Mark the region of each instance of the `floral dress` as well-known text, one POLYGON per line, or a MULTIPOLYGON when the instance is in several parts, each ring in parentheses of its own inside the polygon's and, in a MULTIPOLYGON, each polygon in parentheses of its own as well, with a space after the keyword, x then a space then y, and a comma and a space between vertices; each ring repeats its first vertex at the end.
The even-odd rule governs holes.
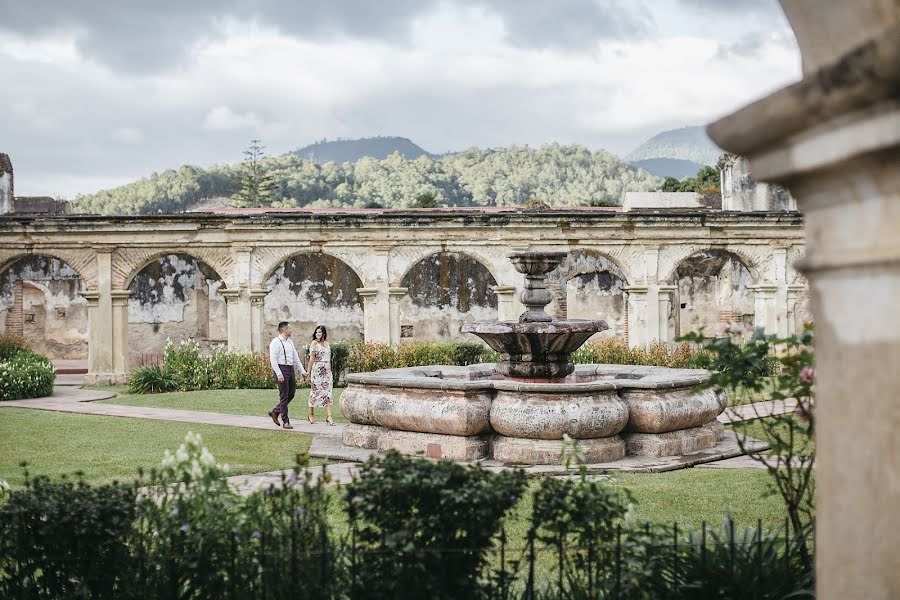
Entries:
POLYGON ((330 347, 325 347, 318 345, 310 349, 313 361, 310 373, 310 385, 311 389, 309 399, 309 407, 315 407, 330 406, 332 403, 332 377, 330 351, 330 347))

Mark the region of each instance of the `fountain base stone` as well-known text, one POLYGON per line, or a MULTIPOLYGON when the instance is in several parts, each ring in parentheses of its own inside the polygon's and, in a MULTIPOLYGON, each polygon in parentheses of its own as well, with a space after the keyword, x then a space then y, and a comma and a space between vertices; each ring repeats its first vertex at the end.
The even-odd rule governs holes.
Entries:
POLYGON ((723 438, 725 430, 724 425, 716 420, 698 427, 661 433, 624 433, 626 449, 629 455, 660 457, 688 454, 714 447, 723 438))
MULTIPOLYGON (((491 450, 494 459, 508 465, 544 465, 565 464, 563 453, 565 441, 561 440, 553 440, 507 437, 499 434, 492 437, 491 450)), ((615 461, 624 458, 626 454, 626 446, 621 436, 615 435, 610 437, 601 438, 583 439, 577 441, 579 453, 583 455, 585 462, 590 464, 615 461)))
POLYGON ((491 459, 515 465, 563 465, 564 437, 574 439, 586 463, 610 463, 629 455, 649 457, 677 456, 712 448, 722 439, 723 426, 715 420, 726 406, 725 396, 700 386, 710 377, 706 371, 657 367, 614 365, 578 365, 567 380, 551 383, 524 382, 506 379, 490 364, 455 367, 441 365, 384 370, 372 373, 347 375, 348 386, 340 398, 342 413, 352 422, 344 428, 342 439, 345 446, 464 461, 491 459))

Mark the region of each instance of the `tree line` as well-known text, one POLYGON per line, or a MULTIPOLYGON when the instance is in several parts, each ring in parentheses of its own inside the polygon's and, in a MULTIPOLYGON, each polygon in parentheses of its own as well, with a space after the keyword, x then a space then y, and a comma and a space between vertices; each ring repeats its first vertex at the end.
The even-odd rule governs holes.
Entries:
POLYGON ((186 166, 158 173, 126 185, 74 198, 75 211, 85 213, 108 214, 141 214, 185 211, 208 198, 227 197, 233 206, 256 207, 357 207, 407 208, 417 206, 507 206, 539 201, 547 206, 600 205, 619 205, 627 191, 650 191, 658 188, 661 180, 605 151, 592 151, 582 146, 551 144, 535 148, 517 146, 484 150, 476 148, 436 158, 425 156, 410 160, 396 153, 383 160, 365 157, 353 163, 327 163, 320 165, 291 153, 266 158, 257 139, 245 153, 246 161, 233 165, 216 165, 209 168, 186 166))

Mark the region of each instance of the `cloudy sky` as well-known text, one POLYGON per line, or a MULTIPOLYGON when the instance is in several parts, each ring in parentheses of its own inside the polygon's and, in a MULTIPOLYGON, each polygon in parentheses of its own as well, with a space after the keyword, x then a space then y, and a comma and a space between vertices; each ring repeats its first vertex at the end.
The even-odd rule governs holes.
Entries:
POLYGON ((16 170, 16 194, 73 197, 187 163, 202 165, 239 161, 249 139, 259 137, 273 155, 325 138, 404 135, 431 152, 515 144, 578 143, 624 155, 648 137, 665 129, 707 122, 800 77, 799 51, 776 0, 143 0, 0 0, 0 151, 10 154, 16 170))

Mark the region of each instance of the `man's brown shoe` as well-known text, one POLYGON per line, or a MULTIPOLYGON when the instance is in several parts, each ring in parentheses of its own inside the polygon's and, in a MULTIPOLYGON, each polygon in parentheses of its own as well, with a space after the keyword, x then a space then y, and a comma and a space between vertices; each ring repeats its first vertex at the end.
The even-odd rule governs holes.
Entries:
POLYGON ((269 411, 268 414, 273 421, 276 426, 280 426, 281 425, 279 421, 278 414, 273 411, 269 411))
POLYGON ((286 422, 281 426, 285 429, 293 429, 292 425, 288 422, 286 422))

